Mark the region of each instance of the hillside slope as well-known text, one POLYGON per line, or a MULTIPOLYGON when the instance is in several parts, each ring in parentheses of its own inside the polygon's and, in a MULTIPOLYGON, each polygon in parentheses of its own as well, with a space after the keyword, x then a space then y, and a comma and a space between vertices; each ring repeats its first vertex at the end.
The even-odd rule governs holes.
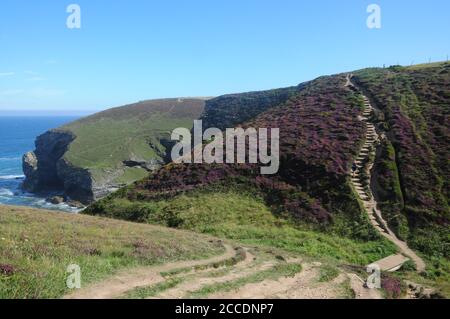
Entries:
POLYGON ((24 172, 26 176, 24 188, 31 192, 62 191, 72 199, 87 203, 105 195, 121 186, 142 178, 168 161, 166 157, 166 149, 171 146, 170 136, 172 129, 180 127, 191 128, 193 120, 198 118, 203 111, 205 104, 205 99, 177 99, 150 100, 101 112, 50 131, 36 138, 36 150, 24 156, 24 172))
POLYGON ((156 226, 137 224, 95 217, 46 211, 27 208, 0 206, 0 299, 11 298, 24 299, 59 298, 70 291, 66 286, 67 267, 73 263, 81 267, 81 287, 109 277, 121 271, 138 267, 151 266, 180 261, 192 261, 224 254, 223 245, 213 238, 189 232, 180 231, 156 226))
MULTIPOLYGON (((361 119, 364 107, 362 96, 345 87, 346 75, 337 75, 317 79, 306 84, 285 101, 267 108, 253 119, 241 122, 242 127, 280 127, 280 170, 276 176, 261 176, 257 165, 215 164, 211 165, 169 164, 148 177, 89 207, 87 213, 142 221, 165 222, 170 226, 185 227, 182 216, 186 208, 182 206, 168 209, 158 204, 167 199, 180 198, 200 189, 213 193, 222 193, 231 189, 261 197, 277 218, 286 218, 297 224, 359 240, 376 240, 380 237, 370 224, 350 182, 352 165, 365 141, 365 126, 361 119)), ((356 72, 354 78, 380 111, 376 112, 377 130, 384 139, 377 151, 372 182, 383 215, 397 232, 399 237, 429 256, 440 258, 449 256, 448 227, 448 165, 448 124, 449 88, 448 63, 412 68, 368 69, 356 72), (395 198, 404 202, 394 202, 392 206, 383 196, 395 198), (392 212, 398 206, 401 213, 392 212)), ((239 121, 238 102, 229 118, 239 121)), ((221 126, 221 117, 212 117, 211 125, 221 126)), ((194 223, 186 228, 196 228, 194 223)), ((211 211, 204 208, 204 215, 211 211)))
POLYGON ((303 87, 299 92, 284 103, 275 105, 252 120, 241 125, 255 127, 280 128, 280 169, 278 174, 261 176, 257 165, 229 165, 225 164, 203 165, 188 164, 178 165, 171 164, 157 171, 150 177, 140 181, 133 187, 117 193, 111 198, 124 197, 133 200, 137 199, 150 201, 162 197, 169 197, 201 187, 209 187, 217 184, 224 185, 237 185, 244 188, 250 188, 255 192, 262 195, 276 214, 288 213, 302 222, 312 222, 322 227, 333 224, 333 219, 338 219, 347 225, 339 228, 348 235, 360 232, 362 237, 372 237, 357 200, 350 187, 347 174, 363 140, 364 134, 364 126, 357 118, 362 112, 362 103, 354 93, 344 87, 346 79, 344 75, 337 76, 320 78, 303 87))
POLYGON ((375 163, 373 184, 380 207, 389 223, 396 231, 397 235, 408 241, 417 249, 437 257, 450 257, 450 244, 448 240, 448 230, 450 218, 449 202, 450 178, 450 63, 437 63, 410 67, 393 67, 386 69, 369 69, 355 73, 355 79, 381 112, 374 113, 374 120, 384 137, 375 163))

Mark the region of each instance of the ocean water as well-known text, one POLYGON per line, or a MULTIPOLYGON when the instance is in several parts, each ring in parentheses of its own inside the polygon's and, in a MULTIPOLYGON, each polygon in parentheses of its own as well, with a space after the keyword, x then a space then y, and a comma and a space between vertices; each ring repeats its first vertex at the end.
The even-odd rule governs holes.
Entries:
POLYGON ((22 191, 20 186, 24 178, 22 167, 22 157, 26 152, 34 150, 34 142, 36 137, 50 129, 55 128, 78 118, 71 116, 47 117, 42 116, 30 117, 20 117, 10 116, 4 117, 0 116, 0 204, 26 206, 71 212, 77 211, 65 204, 55 205, 46 202, 45 198, 39 197, 22 191))

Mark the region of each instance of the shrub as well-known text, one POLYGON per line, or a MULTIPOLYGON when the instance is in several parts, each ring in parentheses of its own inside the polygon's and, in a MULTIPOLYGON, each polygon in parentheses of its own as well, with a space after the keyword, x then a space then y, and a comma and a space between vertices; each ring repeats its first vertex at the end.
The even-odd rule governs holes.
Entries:
POLYGON ((17 270, 16 269, 14 266, 6 264, 0 264, 0 275, 9 276, 10 276, 16 273, 17 270))

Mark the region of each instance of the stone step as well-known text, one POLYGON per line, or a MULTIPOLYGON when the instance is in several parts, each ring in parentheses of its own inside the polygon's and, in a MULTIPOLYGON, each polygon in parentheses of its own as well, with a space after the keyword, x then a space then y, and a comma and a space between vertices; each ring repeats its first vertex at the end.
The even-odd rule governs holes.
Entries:
POLYGON ((357 192, 361 199, 366 200, 368 201, 369 199, 369 197, 363 192, 357 192))

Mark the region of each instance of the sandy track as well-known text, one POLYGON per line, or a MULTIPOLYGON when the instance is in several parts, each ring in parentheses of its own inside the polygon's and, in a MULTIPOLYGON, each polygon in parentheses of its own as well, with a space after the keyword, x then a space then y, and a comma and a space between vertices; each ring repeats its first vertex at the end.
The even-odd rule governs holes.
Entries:
POLYGON ((303 270, 293 277, 283 277, 276 280, 265 280, 261 282, 247 284, 237 289, 231 291, 212 294, 207 298, 216 299, 334 299, 343 297, 343 292, 342 285, 347 278, 345 274, 341 274, 336 278, 330 282, 318 283, 319 271, 319 264, 303 264, 303 270))
POLYGON ((126 292, 139 287, 151 286, 164 281, 165 279, 161 276, 160 272, 167 272, 182 268, 188 268, 206 265, 227 260, 234 257, 236 253, 234 248, 229 245, 224 244, 226 251, 223 255, 203 260, 196 260, 175 262, 153 267, 141 267, 122 271, 108 279, 96 284, 83 288, 65 296, 64 299, 109 299, 119 297, 126 293, 126 292))

